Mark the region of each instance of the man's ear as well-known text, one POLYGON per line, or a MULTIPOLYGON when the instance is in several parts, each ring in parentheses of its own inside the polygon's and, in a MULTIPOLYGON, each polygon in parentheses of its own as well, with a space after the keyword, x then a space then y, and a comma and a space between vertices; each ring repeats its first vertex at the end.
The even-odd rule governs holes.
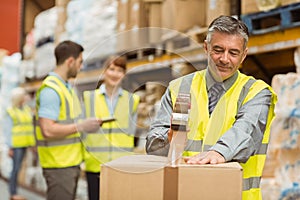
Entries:
POLYGON ((208 53, 208 49, 206 48, 208 48, 208 44, 207 40, 204 40, 203 47, 206 53, 207 51, 208 53))
POLYGON ((73 65, 71 64, 76 61, 75 60, 73 57, 68 57, 70 58, 66 59, 65 63, 67 64, 67 66, 73 65))

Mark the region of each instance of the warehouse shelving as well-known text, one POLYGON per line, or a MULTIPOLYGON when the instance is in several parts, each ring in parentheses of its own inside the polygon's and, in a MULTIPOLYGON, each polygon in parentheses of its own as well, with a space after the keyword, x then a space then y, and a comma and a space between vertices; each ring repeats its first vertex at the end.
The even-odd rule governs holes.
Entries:
MULTIPOLYGON (((300 46, 300 27, 294 27, 289 29, 274 31, 259 35, 250 35, 248 46, 249 47, 248 56, 242 68, 242 70, 253 76, 253 62, 249 61, 255 57, 261 62, 260 71, 267 71, 273 74, 282 71, 285 67, 289 70, 291 70, 293 63, 287 61, 291 58, 292 50, 299 46, 300 46), (260 57, 264 57, 264 54, 279 54, 282 56, 273 56, 271 60, 260 60, 260 57), (286 66, 279 66, 280 69, 276 69, 276 65, 278 65, 277 57, 286 61, 286 66), (262 69, 264 65, 265 69, 262 69)), ((129 60, 128 65, 128 69, 129 73, 140 73, 144 71, 155 70, 159 69, 161 67, 167 67, 175 63, 182 62, 205 62, 206 56, 201 44, 198 46, 186 47, 179 49, 174 49, 172 51, 167 51, 160 55, 150 55, 136 59, 129 60)), ((102 73, 103 72, 101 68, 93 68, 95 69, 85 70, 80 72, 77 77, 76 82, 77 85, 86 84, 93 84, 99 80, 102 73)), ((35 81, 30 81, 23 84, 23 86, 29 91, 34 91, 40 86, 41 82, 40 79, 35 81)))

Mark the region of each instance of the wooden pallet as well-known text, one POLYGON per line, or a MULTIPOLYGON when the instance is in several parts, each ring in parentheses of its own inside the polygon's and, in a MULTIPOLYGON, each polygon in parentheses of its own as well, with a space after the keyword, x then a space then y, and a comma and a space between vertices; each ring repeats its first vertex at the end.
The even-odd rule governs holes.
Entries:
POLYGON ((167 52, 174 53, 182 51, 185 51, 189 49, 197 48, 201 48, 203 43, 206 36, 206 34, 207 28, 201 28, 201 29, 188 32, 184 34, 179 32, 175 34, 171 35, 168 36, 163 38, 163 42, 167 52))
POLYGON ((253 13, 245 15, 241 15, 241 18, 248 27, 249 28, 249 32, 251 35, 255 35, 262 34, 274 31, 282 30, 293 27, 300 26, 300 3, 295 3, 289 5, 273 9, 267 12, 263 12, 253 13))

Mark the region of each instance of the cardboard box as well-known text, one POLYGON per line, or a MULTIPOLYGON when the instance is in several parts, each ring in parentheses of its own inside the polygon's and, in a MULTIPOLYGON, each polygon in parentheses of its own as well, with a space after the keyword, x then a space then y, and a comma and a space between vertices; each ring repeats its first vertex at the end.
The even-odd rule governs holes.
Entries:
POLYGON ((100 190, 100 194, 101 200, 152 200, 183 200, 202 199, 206 200, 211 199, 216 200, 220 199, 225 200, 242 200, 242 167, 236 162, 214 165, 196 165, 180 164, 176 166, 170 166, 166 157, 146 155, 134 155, 132 156, 125 156, 105 164, 101 167, 100 190))
POLYGON ((149 17, 149 43, 159 43, 161 40, 162 34, 162 30, 159 28, 162 27, 162 3, 148 3, 149 10, 149 14, 148 19, 149 17))
POLYGON ((130 5, 129 0, 118 0, 117 9, 117 30, 118 32, 127 30, 128 29, 129 19, 129 7, 130 5))
POLYGON ((136 28, 140 28, 147 27, 148 25, 147 13, 146 12, 145 3, 141 0, 130 0, 129 3, 129 20, 128 29, 136 28))
POLYGON ((258 12, 260 11, 257 5, 256 0, 241 0, 241 14, 248 14, 258 12))
POLYGON ((208 0, 207 5, 207 10, 206 23, 207 27, 213 20, 221 15, 231 15, 231 1, 229 0, 208 0))
POLYGON ((162 27, 165 28, 172 29, 181 32, 185 32, 190 29, 194 27, 194 26, 205 27, 206 21, 206 11, 207 7, 206 4, 206 0, 166 0, 163 2, 162 13, 162 27))

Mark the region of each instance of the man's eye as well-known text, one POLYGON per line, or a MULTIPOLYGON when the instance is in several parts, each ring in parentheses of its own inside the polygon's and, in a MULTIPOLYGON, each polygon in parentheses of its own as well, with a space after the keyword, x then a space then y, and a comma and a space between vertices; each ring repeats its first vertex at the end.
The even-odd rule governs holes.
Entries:
POLYGON ((222 53, 224 51, 221 49, 214 49, 212 50, 216 53, 222 53))
POLYGON ((233 56, 239 56, 239 52, 236 52, 234 51, 229 53, 233 56))

